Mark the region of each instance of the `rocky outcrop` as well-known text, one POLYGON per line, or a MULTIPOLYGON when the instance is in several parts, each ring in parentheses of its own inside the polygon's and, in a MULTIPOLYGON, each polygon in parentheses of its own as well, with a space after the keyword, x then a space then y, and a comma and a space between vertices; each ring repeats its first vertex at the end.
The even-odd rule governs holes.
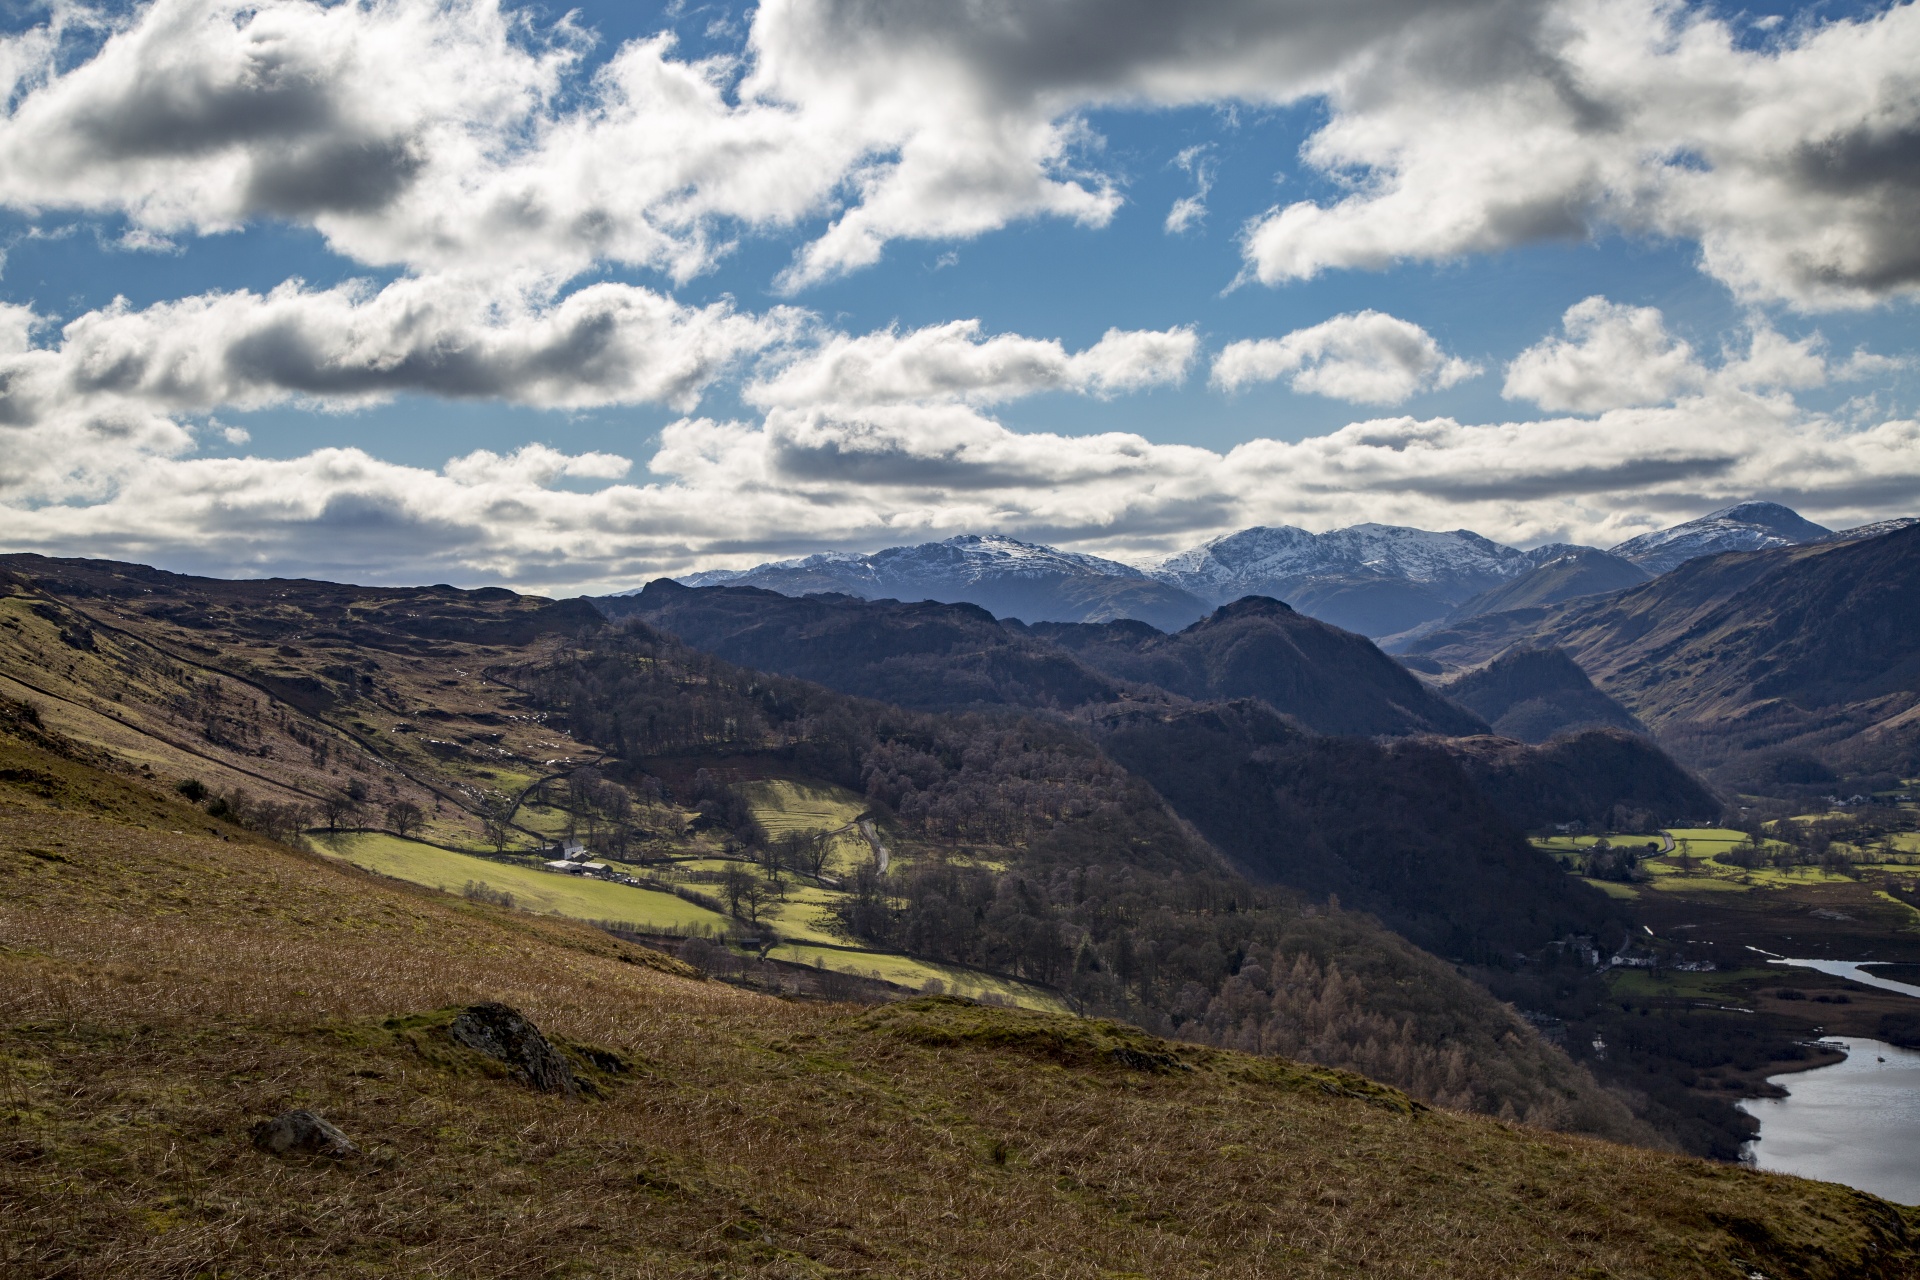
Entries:
POLYGON ((448 1035, 457 1043, 503 1063, 533 1089, 578 1097, 582 1087, 568 1063, 531 1021, 510 1007, 493 1001, 470 1006, 448 1025, 448 1035))
POLYGON ((344 1158, 358 1154, 358 1149, 341 1130, 311 1111, 298 1108, 256 1125, 252 1133, 252 1143, 259 1150, 275 1155, 305 1154, 334 1158, 344 1158))

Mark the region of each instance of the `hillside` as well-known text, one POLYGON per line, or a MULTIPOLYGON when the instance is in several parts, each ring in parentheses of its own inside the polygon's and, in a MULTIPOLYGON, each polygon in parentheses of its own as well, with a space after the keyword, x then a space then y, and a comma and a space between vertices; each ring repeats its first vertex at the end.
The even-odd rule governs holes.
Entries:
POLYGON ((636 617, 693 645, 737 664, 808 680, 907 707, 930 710, 993 706, 1069 708, 1119 698, 1119 685, 1065 653, 1004 627, 977 605, 868 601, 845 595, 819 594, 796 598, 750 587, 723 586, 691 588, 660 578, 636 595, 599 598, 593 603, 610 618, 636 617))
POLYGON ((1920 764, 1920 727, 1913 718, 1920 701, 1920 527, 1906 527, 1879 537, 1730 553, 1693 560, 1645 585, 1606 597, 1474 618, 1411 643, 1406 652, 1452 671, 1476 665, 1518 643, 1561 646, 1603 691, 1622 703, 1684 760, 1746 788, 1767 787, 1804 759, 1819 769, 1911 774, 1920 764))
MULTIPOLYGON (((1118 1025, 931 1000, 874 1008, 770 999, 708 981, 673 961, 584 927, 418 890, 275 845, 32 740, 0 733, 0 1048, 8 1065, 0 1265, 16 1276, 613 1274, 1272 1275, 1559 1277, 1565 1275, 1894 1277, 1920 1262, 1920 1216, 1848 1190, 1430 1110, 1355 1076, 1150 1038, 1118 1025), (450 1033, 462 1008, 503 1000, 549 1035, 581 1093, 547 1092, 450 1033), (248 1141, 256 1125, 295 1106, 320 1113, 358 1149, 343 1157, 266 1154, 248 1141)), ((1245 971, 1247 996, 1271 979, 1245 971)))
POLYGON ((1340 1015, 1329 1021, 1306 986, 1273 1010, 1285 1042, 1333 1066, 1366 1066, 1423 1096, 1631 1137, 1646 1133, 1578 1068, 1470 982, 1442 966, 1418 984, 1432 999, 1410 1007, 1402 992, 1426 959, 1368 920, 1315 925, 1291 891, 1249 885, 1081 731, 1052 719, 917 714, 720 661, 638 623, 579 625, 582 609, 492 592, 359 589, 185 578, 99 562, 39 562, 0 604, 16 647, 0 649, 0 672, 33 685, 32 703, 47 726, 109 751, 158 785, 187 787, 209 818, 313 843, 381 873, 606 923, 626 935, 695 937, 734 969, 759 956, 807 968, 809 983, 884 982, 897 994, 934 985, 1037 1007, 1100 1010, 1188 1039, 1216 1039, 1207 1010, 1250 947, 1312 953, 1313 963, 1345 974, 1340 1015), (554 630, 527 627, 518 646, 418 640, 439 612, 555 619, 554 630), (585 846, 594 874, 560 876, 545 864, 568 837, 585 846), (272 695, 272 679, 304 691, 312 712, 272 695), (1381 1029, 1413 1050, 1378 1058, 1381 1029), (326 617, 342 596, 357 601, 346 623, 326 617), (61 642, 85 627, 91 648, 61 642))
POLYGON ((1722 804, 1643 735, 1611 729, 1590 729, 1535 746, 1498 737, 1470 737, 1439 740, 1439 745, 1460 763, 1479 791, 1515 826, 1529 831, 1572 822, 1596 831, 1637 832, 1672 826, 1708 826, 1720 815, 1722 804))
POLYGON ((1500 963, 1517 951, 1536 951, 1569 934, 1624 937, 1624 917, 1604 896, 1562 875, 1468 781, 1448 751, 1419 739, 1384 746, 1357 738, 1322 738, 1302 733, 1260 704, 1249 701, 1190 709, 1113 711, 1101 716, 1102 744, 1116 759, 1147 780, 1250 877, 1293 885, 1313 896, 1336 894, 1345 905, 1373 913, 1405 936, 1442 956, 1500 963))
POLYGON ((1562 649, 1519 647, 1441 686, 1444 695, 1485 719, 1499 735, 1531 743, 1542 743, 1561 733, 1601 726, 1639 734, 1645 730, 1618 702, 1597 690, 1585 673, 1562 649))
POLYGON ((1067 650, 1089 666, 1119 680, 1149 684, 1195 700, 1255 698, 1317 732, 1335 734, 1473 733, 1485 729, 1479 719, 1434 693, 1365 638, 1307 616, 1275 600, 1250 597, 1222 607, 1189 628, 1169 637, 1137 624, 1041 625, 1029 630, 1067 650))
POLYGON ((1464 602, 1447 615, 1451 621, 1497 612, 1548 605, 1585 596, 1605 594, 1644 583, 1655 575, 1626 558, 1592 548, 1570 547, 1545 562, 1464 602))

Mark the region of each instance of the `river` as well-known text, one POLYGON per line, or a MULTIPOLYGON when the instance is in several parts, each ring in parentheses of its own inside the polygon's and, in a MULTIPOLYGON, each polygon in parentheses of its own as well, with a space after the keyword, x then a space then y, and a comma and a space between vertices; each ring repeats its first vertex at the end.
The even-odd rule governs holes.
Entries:
POLYGON ((1880 989, 1920 997, 1920 987, 1870 973, 1870 966, 1883 962, 1854 962, 1776 957, 1769 960, 1769 965, 1803 967, 1880 989))
POLYGON ((1846 1048, 1848 1055, 1844 1062, 1770 1079, 1790 1092, 1787 1098, 1744 1100, 1738 1106, 1761 1122, 1760 1137, 1746 1146, 1742 1155, 1759 1168, 1845 1184, 1901 1204, 1920 1205, 1920 1053, 1860 1037, 1829 1037, 1825 1042, 1846 1048))

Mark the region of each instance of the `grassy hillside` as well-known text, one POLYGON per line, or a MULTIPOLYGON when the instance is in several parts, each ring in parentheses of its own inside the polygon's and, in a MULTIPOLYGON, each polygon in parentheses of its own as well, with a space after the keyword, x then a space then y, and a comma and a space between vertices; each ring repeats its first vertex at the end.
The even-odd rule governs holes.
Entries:
POLYGON ((1425 1109, 1361 1077, 1165 1041, 1116 1025, 933 1000, 874 1008, 779 1001, 701 980, 681 965, 583 926, 420 890, 266 842, 136 782, 34 744, 0 736, 0 1271, 19 1276, 856 1275, 1658 1277, 1898 1277, 1920 1266, 1920 1215, 1845 1189, 1425 1109), (445 1034, 452 1007, 500 999, 527 1013, 582 1063, 598 1097, 537 1094, 445 1034), (323 1113, 362 1149, 344 1161, 263 1155, 248 1143, 251 1125, 295 1105, 323 1113))

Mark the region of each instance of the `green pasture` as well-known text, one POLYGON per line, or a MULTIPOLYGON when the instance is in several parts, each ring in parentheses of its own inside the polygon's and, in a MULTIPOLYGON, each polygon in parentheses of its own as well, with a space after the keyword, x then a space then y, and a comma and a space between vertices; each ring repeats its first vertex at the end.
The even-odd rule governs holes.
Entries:
POLYGON ((1778 982, 1783 976, 1783 970, 1756 967, 1706 972, 1679 972, 1669 969, 1661 970, 1657 978, 1651 969, 1622 968, 1609 971, 1606 979, 1609 990, 1617 997, 1634 998, 1664 997, 1737 1003, 1747 998, 1737 991, 1741 984, 1757 978, 1763 981, 1778 982))
POLYGON ((565 810, 555 806, 531 803, 520 805, 513 817, 515 823, 550 840, 556 840, 565 834, 570 816, 565 810))
POLYGON ((748 802, 754 817, 769 834, 775 837, 795 832, 811 835, 844 827, 859 817, 868 808, 863 800, 847 789, 829 785, 802 783, 784 779, 772 779, 742 783, 739 790, 748 802))
POLYGON ((962 968, 890 953, 862 952, 810 945, 784 943, 767 953, 772 959, 818 967, 859 977, 873 978, 915 989, 923 989, 930 980, 940 980, 947 993, 977 998, 987 995, 999 996, 1025 1008, 1061 1013, 1072 1011, 1058 995, 1035 986, 962 968))
POLYGON ((475 857, 383 833, 310 833, 308 840, 323 852, 385 875, 458 895, 469 882, 485 882, 490 888, 512 894, 516 904, 530 910, 585 920, 620 922, 646 931, 705 926, 724 933, 737 927, 727 918, 666 893, 475 857))
POLYGON ((808 884, 788 880, 785 901, 777 900, 762 910, 761 918, 780 938, 792 940, 844 945, 843 939, 831 927, 831 906, 845 895, 808 884))

